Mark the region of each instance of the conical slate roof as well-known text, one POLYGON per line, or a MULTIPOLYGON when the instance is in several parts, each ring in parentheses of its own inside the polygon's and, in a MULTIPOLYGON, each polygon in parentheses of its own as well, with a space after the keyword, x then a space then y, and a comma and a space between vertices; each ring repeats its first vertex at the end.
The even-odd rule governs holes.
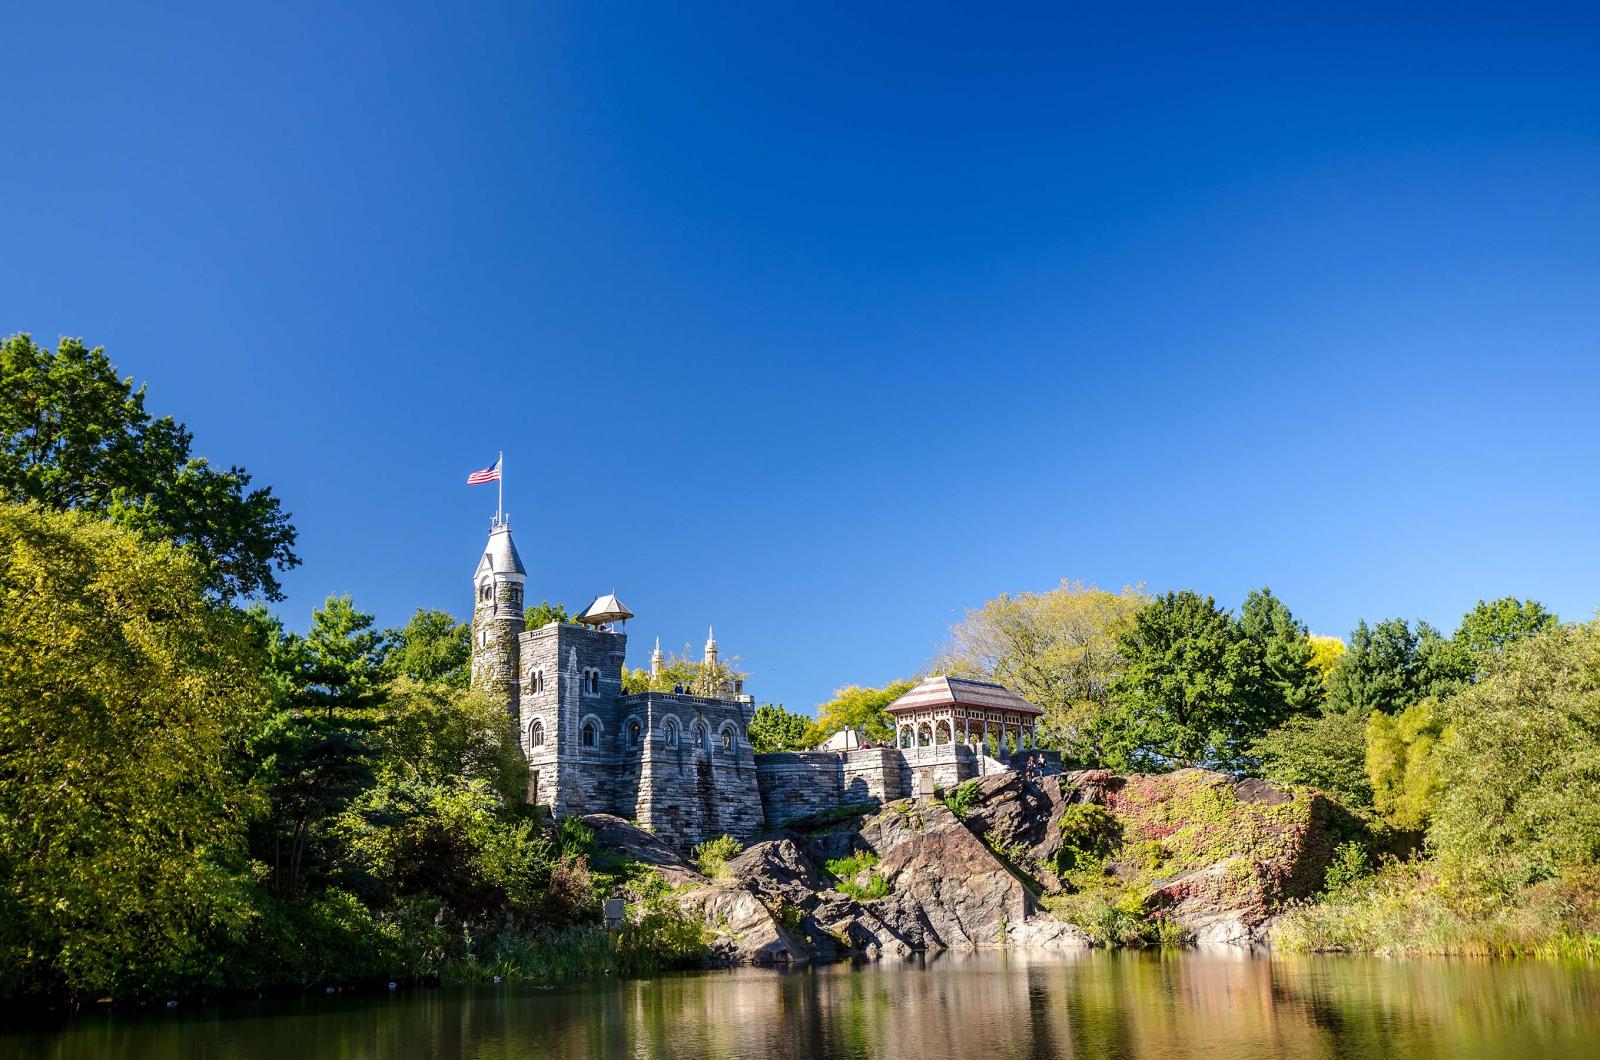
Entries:
POLYGON ((597 625, 632 618, 633 614, 613 593, 598 597, 576 620, 582 623, 597 625))
POLYGON ((1039 715, 1044 711, 1003 686, 995 683, 940 675, 925 679, 887 707, 887 712, 894 713, 956 705, 979 709, 997 710, 1039 715))
POLYGON ((492 529, 479 568, 481 572, 486 563, 493 573, 527 575, 512 538, 509 525, 501 525, 492 529))

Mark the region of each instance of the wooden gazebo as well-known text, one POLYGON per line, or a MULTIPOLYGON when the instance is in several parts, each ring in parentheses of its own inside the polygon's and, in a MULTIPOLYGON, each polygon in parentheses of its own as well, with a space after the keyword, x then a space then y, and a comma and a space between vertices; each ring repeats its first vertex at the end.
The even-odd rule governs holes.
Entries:
POLYGON ((988 737, 993 736, 1004 754, 1008 736, 1014 738, 1018 751, 1036 746, 1035 727, 1044 710, 997 683, 937 675, 922 681, 886 708, 896 723, 896 745, 903 749, 963 743, 987 745, 988 737))

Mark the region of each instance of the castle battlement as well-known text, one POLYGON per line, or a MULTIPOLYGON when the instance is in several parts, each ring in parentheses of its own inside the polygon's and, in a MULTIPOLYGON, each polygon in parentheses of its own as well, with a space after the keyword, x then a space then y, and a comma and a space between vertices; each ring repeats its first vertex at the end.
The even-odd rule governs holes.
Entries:
MULTIPOLYGON (((725 834, 748 840, 768 826, 778 826, 842 806, 873 806, 912 794, 918 779, 941 788, 1007 765, 985 755, 973 741, 1010 730, 1019 752, 1026 750, 1038 710, 996 685, 940 679, 924 682, 894 705, 901 747, 754 755, 747 732, 756 706, 748 694, 721 697, 660 691, 625 692, 626 622, 634 616, 613 593, 601 596, 577 619, 526 630, 523 611, 527 573, 504 521, 494 526, 473 577, 472 673, 473 685, 503 698, 531 772, 527 799, 557 815, 608 813, 636 822, 683 848, 725 834)), ((705 644, 708 665, 719 658, 713 633, 705 644)), ((659 670, 661 656, 658 639, 651 666, 659 670)))

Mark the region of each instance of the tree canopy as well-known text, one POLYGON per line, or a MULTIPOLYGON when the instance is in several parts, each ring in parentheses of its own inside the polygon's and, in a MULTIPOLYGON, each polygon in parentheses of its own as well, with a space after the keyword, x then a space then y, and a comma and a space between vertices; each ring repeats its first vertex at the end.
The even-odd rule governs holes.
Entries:
POLYGON ((834 698, 818 706, 817 728, 823 737, 846 728, 855 728, 870 742, 883 746, 893 745, 895 724, 885 708, 913 687, 915 682, 908 680, 898 680, 879 688, 850 685, 836 690, 834 698))
POLYGON ((1244 634, 1236 620, 1210 598, 1185 589, 1160 596, 1136 612, 1132 626, 1118 638, 1124 665, 1113 686, 1116 701, 1110 712, 1106 743, 1109 761, 1118 768, 1141 769, 1205 765, 1228 766, 1243 757, 1250 741, 1287 715, 1265 674, 1260 644, 1244 634))
POLYGON ((1512 644, 1545 631, 1559 624, 1558 617, 1533 600, 1524 600, 1509 596, 1490 601, 1480 601, 1464 615, 1454 638, 1466 650, 1476 656, 1504 653, 1512 644))
POLYGON ((259 791, 247 779, 252 734, 266 710, 269 694, 244 620, 204 599, 209 572, 187 552, 165 542, 152 542, 85 514, 0 504, 0 778, 0 992, 69 984, 94 996, 178 982, 220 983, 222 953, 249 919, 244 878, 246 823, 263 809, 259 791))
POLYGON ((1063 581, 1057 588, 1043 593, 1004 594, 967 613, 953 628, 929 668, 931 672, 991 680, 1006 686, 1045 711, 1039 727, 1042 740, 1074 759, 1097 762, 1104 756, 1100 743, 1106 715, 1112 701, 1112 684, 1123 664, 1119 636, 1131 626, 1134 614, 1149 601, 1139 588, 1126 587, 1116 594, 1077 582, 1063 581))
POLYGON ((781 705, 763 704, 757 708, 748 727, 748 736, 755 753, 802 750, 814 746, 818 738, 815 720, 805 715, 785 710, 781 705))
POLYGON ((269 488, 250 489, 251 476, 240 466, 220 467, 193 455, 190 430, 170 417, 154 418, 145 409, 145 389, 118 375, 101 348, 89 349, 78 339, 62 339, 54 352, 21 333, 0 341, 0 495, 15 501, 30 500, 57 510, 75 509, 102 514, 130 529, 174 541, 192 552, 201 564, 205 587, 223 598, 258 595, 274 601, 283 598, 275 573, 298 565, 295 530, 269 488))

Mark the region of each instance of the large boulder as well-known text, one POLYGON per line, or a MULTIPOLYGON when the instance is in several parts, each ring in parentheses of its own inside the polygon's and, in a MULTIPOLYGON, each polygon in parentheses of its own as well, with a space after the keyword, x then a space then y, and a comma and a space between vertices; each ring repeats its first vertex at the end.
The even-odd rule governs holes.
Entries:
POLYGON ((1366 826, 1341 806, 1316 790, 1284 787, 1265 780, 1230 777, 1204 770, 1188 769, 1168 774, 1119 776, 1100 770, 1063 776, 1064 799, 1095 802, 1112 812, 1123 826, 1123 846, 1111 865, 1118 878, 1146 892, 1148 910, 1174 919, 1200 943, 1263 944, 1272 919, 1287 903, 1319 893, 1338 845, 1366 836, 1366 826))
POLYGON ((1008 945, 1026 938, 1031 944, 1046 940, 1053 945, 1084 946, 1089 942, 1080 930, 1066 926, 1046 932, 1024 928, 1031 920, 1051 920, 1022 881, 943 803, 901 800, 864 824, 860 842, 879 856, 877 870, 889 884, 891 895, 866 906, 894 937, 915 949, 1008 945))
POLYGON ((603 848, 606 861, 634 862, 652 867, 671 886, 679 889, 674 896, 680 908, 705 924, 712 958, 724 963, 755 964, 788 963, 807 960, 809 956, 759 896, 736 879, 712 880, 700 873, 682 854, 658 837, 612 814, 590 814, 582 819, 595 832, 597 843, 603 848))

